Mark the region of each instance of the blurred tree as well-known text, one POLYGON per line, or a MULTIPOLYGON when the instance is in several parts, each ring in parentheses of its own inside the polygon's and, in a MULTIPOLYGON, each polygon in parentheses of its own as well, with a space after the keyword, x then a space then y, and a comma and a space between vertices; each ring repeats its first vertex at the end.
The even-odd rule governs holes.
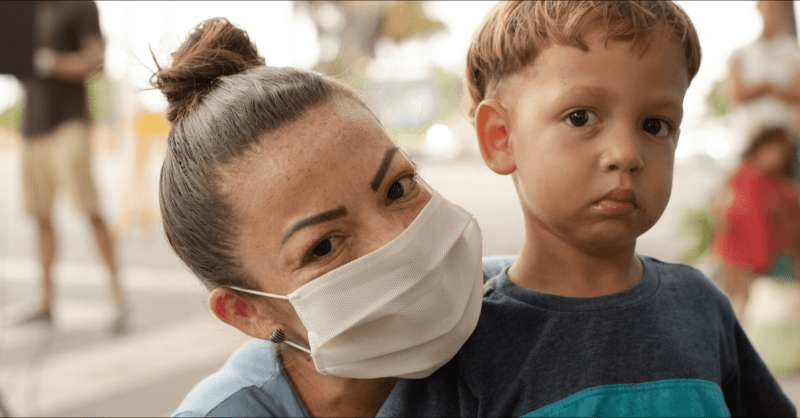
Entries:
POLYGON ((374 58, 376 45, 379 39, 384 38, 399 42, 416 36, 429 34, 447 29, 444 23, 430 18, 425 14, 420 1, 321 1, 305 0, 294 3, 297 10, 308 14, 316 28, 322 57, 316 67, 318 71, 352 80, 362 78, 371 59, 374 58))
POLYGON ((711 88, 705 98, 706 106, 710 115, 714 117, 723 117, 729 113, 730 109, 730 99, 727 97, 725 84, 725 80, 717 80, 712 84, 711 88))
POLYGON ((427 17, 424 12, 420 1, 396 1, 384 6, 380 22, 380 36, 399 42, 415 36, 436 33, 446 30, 446 25, 442 22, 437 20, 433 20, 427 17))
POLYGON ((681 254, 680 259, 682 262, 690 264, 698 261, 710 253, 713 236, 713 230, 714 226, 710 206, 699 208, 689 208, 684 210, 680 222, 680 229, 682 234, 691 241, 691 246, 681 254))
MULTIPOLYGON (((88 99, 90 112, 93 119, 106 122, 111 121, 116 114, 117 109, 116 82, 105 73, 101 73, 88 81, 88 99)), ((20 129, 21 118, 23 105, 21 97, 16 103, 1 111, 0 116, 0 126, 16 129, 20 129)))
POLYGON ((109 77, 106 72, 101 72, 88 81, 88 102, 91 115, 94 120, 111 121, 116 114, 118 100, 116 96, 116 82, 109 77))
POLYGON ((2 126, 14 129, 19 129, 20 127, 22 111, 22 102, 20 98, 14 105, 10 106, 3 111, 0 115, 0 126, 2 126))

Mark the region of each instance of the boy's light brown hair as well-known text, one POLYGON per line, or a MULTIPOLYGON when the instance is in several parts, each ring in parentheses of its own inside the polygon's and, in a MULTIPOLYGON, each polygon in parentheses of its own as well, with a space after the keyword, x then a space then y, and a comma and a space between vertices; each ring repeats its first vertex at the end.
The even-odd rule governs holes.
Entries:
POLYGON ((699 68, 701 56, 699 40, 695 29, 687 14, 672 1, 641 1, 633 0, 619 1, 597 0, 582 1, 566 0, 517 0, 513 1, 501 1, 491 10, 474 36, 467 55, 465 80, 467 93, 467 114, 472 118, 478 104, 488 96, 500 81, 514 74, 533 62, 542 50, 554 44, 572 46, 589 50, 582 38, 591 30, 599 26, 605 29, 607 40, 630 41, 641 54, 645 52, 653 34, 665 28, 671 31, 682 44, 685 52, 689 81, 695 76, 699 68))

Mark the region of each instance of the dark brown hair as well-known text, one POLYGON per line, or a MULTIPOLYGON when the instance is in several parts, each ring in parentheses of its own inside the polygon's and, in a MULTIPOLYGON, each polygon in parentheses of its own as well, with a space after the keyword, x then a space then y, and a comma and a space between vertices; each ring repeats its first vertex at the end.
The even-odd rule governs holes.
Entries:
MULTIPOLYGON (((747 147, 743 151, 741 159, 744 161, 752 158, 766 145, 774 143, 782 143, 789 150, 795 150, 789 133, 785 128, 773 126, 768 126, 761 130, 753 136, 747 147)), ((796 157, 794 152, 789 152, 786 156, 783 169, 779 172, 783 175, 789 177, 793 176, 796 170, 796 157)))
POLYGON ((220 179, 224 168, 237 161, 262 140, 263 135, 299 118, 311 109, 337 97, 346 97, 364 103, 353 90, 338 82, 318 73, 290 68, 267 67, 245 32, 223 18, 205 20, 195 28, 184 43, 172 54, 173 62, 168 68, 159 68, 150 82, 165 94, 169 104, 167 116, 171 123, 165 158, 161 169, 159 197, 164 229, 169 242, 178 255, 208 288, 227 285, 252 286, 256 283, 243 268, 238 257, 237 242, 238 233, 236 217, 231 205, 221 191, 220 179))
POLYGON ((631 42, 642 51, 646 50, 653 33, 665 27, 673 32, 684 46, 689 81, 695 76, 699 68, 701 55, 699 41, 695 28, 684 11, 671 1, 605 0, 580 1, 570 0, 516 0, 498 2, 475 33, 468 51, 465 73, 466 90, 468 94, 466 107, 469 116, 473 118, 476 107, 499 82, 516 73, 532 62, 544 48, 554 44, 573 46, 586 50, 582 36, 598 22, 606 29, 606 39, 631 42))

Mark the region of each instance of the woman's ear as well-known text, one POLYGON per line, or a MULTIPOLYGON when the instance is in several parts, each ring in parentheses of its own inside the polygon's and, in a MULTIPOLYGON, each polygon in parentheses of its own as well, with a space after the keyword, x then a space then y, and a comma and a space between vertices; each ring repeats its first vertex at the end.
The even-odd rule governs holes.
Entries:
POLYGON ((209 296, 209 305, 212 312, 222 321, 238 329, 244 333, 253 337, 261 339, 269 339, 272 328, 280 328, 280 326, 274 323, 273 319, 264 315, 263 309, 258 309, 251 299, 242 296, 230 288, 220 287, 212 290, 209 296))
POLYGON ((513 173, 516 169, 512 146, 509 138, 510 130, 508 115, 499 102, 493 99, 487 99, 480 103, 476 110, 474 123, 481 154, 487 166, 496 173, 504 175, 513 173))

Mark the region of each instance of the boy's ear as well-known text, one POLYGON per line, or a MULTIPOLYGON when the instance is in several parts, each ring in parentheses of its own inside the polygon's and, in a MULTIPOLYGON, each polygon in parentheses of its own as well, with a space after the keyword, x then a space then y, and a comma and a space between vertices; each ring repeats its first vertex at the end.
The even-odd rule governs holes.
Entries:
POLYGON ((283 328, 270 318, 264 314, 264 310, 257 307, 251 299, 242 296, 230 288, 220 287, 212 290, 209 296, 209 306, 214 315, 222 321, 238 329, 244 333, 253 337, 261 339, 269 339, 273 328, 283 328))
POLYGON ((499 102, 493 99, 487 99, 479 104, 475 113, 475 126, 480 152, 487 166, 496 173, 504 175, 513 173, 517 168, 513 157, 512 146, 509 138, 510 128, 508 115, 499 102))

